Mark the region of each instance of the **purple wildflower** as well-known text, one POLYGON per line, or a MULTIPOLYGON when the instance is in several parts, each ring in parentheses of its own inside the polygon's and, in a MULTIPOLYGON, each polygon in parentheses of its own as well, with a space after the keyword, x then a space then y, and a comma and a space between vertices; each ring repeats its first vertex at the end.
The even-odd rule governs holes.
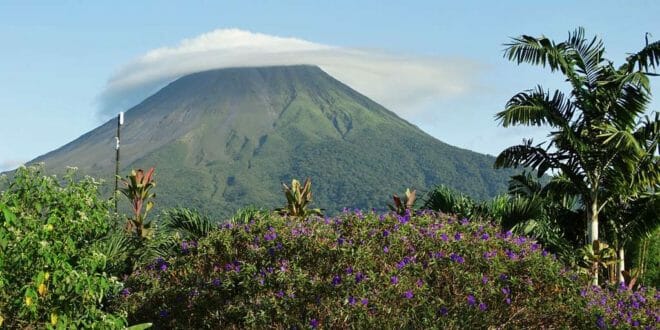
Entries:
POLYGON ((120 292, 123 297, 126 297, 131 294, 131 293, 129 288, 125 288, 120 292))
POLYGON ((355 297, 351 296, 349 296, 348 301, 350 305, 355 305, 357 301, 357 299, 355 297))
POLYGON ((169 316, 169 311, 167 310, 162 310, 159 312, 159 316, 162 318, 165 318, 169 316))
POLYGON ((467 301, 468 305, 473 306, 475 305, 476 301, 475 297, 471 294, 467 296, 467 301))
POLYGON ((333 286, 337 286, 341 284, 342 280, 341 281, 341 276, 339 275, 335 275, 332 280, 332 284, 333 286))
POLYGON ((483 275, 482 278, 482 282, 484 285, 488 283, 489 280, 487 276, 485 275, 483 275))
POLYGON ((358 272, 355 276, 355 282, 358 283, 359 283, 365 279, 365 276, 362 272, 358 272))
POLYGON ((485 303, 481 302, 478 306, 481 311, 485 311, 487 309, 487 305, 485 303))
POLYGON ((490 237, 488 233, 484 233, 481 235, 481 239, 484 240, 488 240, 490 237))
POLYGON ((385 237, 388 237, 390 233, 388 230, 384 230, 382 234, 384 238, 385 237))
POLYGON ((451 260, 460 264, 463 264, 465 261, 463 257, 455 253, 452 253, 450 256, 450 260, 451 260))
POLYGON ((407 299, 412 299, 414 296, 413 292, 410 290, 409 290, 404 293, 404 297, 407 299))
POLYGON ((220 286, 221 282, 219 278, 217 278, 212 281, 212 285, 218 287, 216 286, 220 286))
POLYGON ((319 323, 317 319, 313 319, 310 321, 310 325, 312 329, 316 329, 318 327, 319 323))
POLYGON ((386 253, 390 252, 389 251, 389 250, 388 246, 384 246, 383 248, 383 252, 386 253))
POLYGON ((366 298, 362 298, 361 300, 361 304, 364 306, 367 306, 369 302, 370 301, 366 298))
POLYGON ((398 284, 399 280, 397 276, 392 276, 390 280, 391 284, 395 285, 398 284))
POLYGON ((448 235, 447 237, 446 233, 442 233, 441 235, 441 239, 446 242, 447 240, 448 242, 448 235))
POLYGON ((445 306, 441 307, 438 311, 441 316, 445 316, 448 315, 448 310, 445 306))
POLYGON ((455 241, 460 241, 462 237, 461 233, 457 232, 454 236, 455 241))
POLYGON ((418 279, 416 282, 417 287, 421 288, 424 284, 424 281, 422 279, 418 279))

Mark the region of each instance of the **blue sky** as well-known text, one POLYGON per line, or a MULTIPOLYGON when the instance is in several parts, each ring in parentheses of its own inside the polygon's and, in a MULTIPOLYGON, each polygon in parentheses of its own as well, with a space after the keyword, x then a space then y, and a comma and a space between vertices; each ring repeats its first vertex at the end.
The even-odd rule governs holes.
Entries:
MULTIPOLYGON (((653 34, 652 40, 660 39, 660 1, 354 1, 106 1, 58 1, 31 2, 0 1, 0 135, 0 170, 5 170, 59 147, 101 124, 114 112, 135 102, 181 72, 172 69, 186 59, 186 45, 198 43, 207 48, 226 41, 231 32, 259 47, 262 40, 271 41, 281 57, 287 57, 287 47, 312 44, 315 55, 304 57, 306 62, 318 60, 324 69, 442 141, 464 148, 495 155, 505 147, 520 142, 525 136, 540 141, 547 133, 545 129, 499 128, 493 117, 515 93, 539 84, 551 89, 564 87, 560 77, 536 67, 518 66, 502 58, 503 45, 511 36, 544 34, 556 40, 563 40, 569 31, 584 26, 589 36, 598 35, 604 40, 608 58, 620 63, 628 53, 643 47, 645 31, 653 34), (135 85, 127 84, 128 78, 154 71, 161 75, 156 79, 135 85), (170 50, 175 55, 159 62, 148 62, 149 54, 159 54, 170 50), (372 69, 388 79, 378 80, 359 71, 372 69), (348 70, 348 62, 361 64, 348 70)), ((234 50, 220 47, 207 54, 208 65, 213 66, 212 60, 234 50)), ((658 78, 652 80, 656 96, 660 93, 658 78)), ((657 99, 652 105, 652 110, 660 110, 657 99)), ((109 153, 113 150, 113 141, 109 140, 109 153)))

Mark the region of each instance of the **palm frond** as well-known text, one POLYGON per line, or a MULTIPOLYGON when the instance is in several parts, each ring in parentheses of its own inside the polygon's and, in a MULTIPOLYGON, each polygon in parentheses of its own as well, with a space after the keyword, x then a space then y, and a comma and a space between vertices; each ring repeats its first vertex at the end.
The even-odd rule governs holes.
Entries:
POLYGON ((625 64, 624 69, 629 72, 632 72, 635 68, 639 71, 649 72, 650 69, 654 69, 658 66, 660 66, 660 41, 656 41, 649 44, 647 39, 647 45, 640 51, 634 54, 632 54, 626 58, 627 63, 625 64))
POLYGON ((505 110, 496 114, 496 119, 499 120, 502 126, 506 127, 519 124, 531 126, 539 126, 547 124, 556 127, 566 127, 573 115, 574 110, 574 106, 570 100, 561 91, 555 91, 552 96, 539 85, 535 90, 528 90, 517 94, 508 101, 506 105, 505 110))
POLYGON ((164 227, 169 231, 181 233, 184 238, 196 240, 206 236, 216 227, 207 216, 200 215, 198 212, 184 208, 175 208, 164 211, 165 218, 164 227))
POLYGON ((501 152, 497 157, 494 164, 495 168, 512 167, 524 167, 536 170, 539 177, 543 175, 548 169, 557 167, 557 161, 544 149, 540 145, 532 146, 532 140, 526 140, 523 144, 510 147, 501 152))
POLYGON ((534 195, 540 193, 542 188, 540 183, 535 179, 531 173, 524 171, 523 173, 516 175, 512 176, 508 182, 508 193, 513 196, 525 196, 530 197, 534 195))

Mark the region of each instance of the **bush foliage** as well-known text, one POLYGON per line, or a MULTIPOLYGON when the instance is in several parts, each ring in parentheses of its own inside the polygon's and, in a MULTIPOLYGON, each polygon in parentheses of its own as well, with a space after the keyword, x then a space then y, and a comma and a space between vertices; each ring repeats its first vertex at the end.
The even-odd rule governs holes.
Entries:
MULTIPOLYGON (((414 215, 380 215, 355 211, 332 218, 313 218, 302 221, 279 216, 257 218, 246 224, 227 224, 199 241, 182 243, 179 255, 159 259, 137 271, 126 281, 124 289, 114 308, 128 312, 131 322, 153 321, 160 328, 230 328, 239 327, 262 328, 361 328, 379 326, 390 328, 485 328, 492 326, 508 328, 573 327, 594 327, 601 318, 602 312, 586 313, 588 300, 579 294, 586 283, 585 278, 568 270, 534 241, 505 232, 489 222, 462 220, 438 213, 424 212, 414 215)), ((658 309, 657 300, 649 290, 645 295, 650 308, 658 309)), ((653 324, 650 316, 637 320, 643 324, 653 324)))
POLYGON ((105 311, 104 306, 108 296, 119 291, 121 284, 116 278, 104 272, 109 259, 92 244, 102 240, 112 231, 109 202, 99 198, 97 182, 90 178, 76 181, 72 170, 61 180, 54 176, 43 176, 39 167, 23 168, 17 170, 8 189, 0 194, 0 322, 10 328, 74 327, 81 328, 123 328, 126 322, 123 318, 105 311))

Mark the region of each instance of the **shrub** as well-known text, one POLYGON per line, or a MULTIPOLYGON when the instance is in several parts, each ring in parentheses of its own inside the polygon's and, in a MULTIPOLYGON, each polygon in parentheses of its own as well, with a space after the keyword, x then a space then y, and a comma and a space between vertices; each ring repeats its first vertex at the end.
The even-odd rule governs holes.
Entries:
POLYGON ((587 301, 578 294, 587 279, 569 271, 536 243, 526 238, 500 232, 499 228, 487 222, 474 222, 431 212, 404 215, 365 213, 357 211, 332 218, 298 218, 275 216, 254 219, 246 224, 227 224, 194 244, 188 241, 177 257, 155 260, 152 264, 137 271, 128 279, 123 294, 113 303, 116 310, 128 313, 130 322, 153 321, 157 326, 167 328, 226 328, 239 327, 262 328, 350 328, 369 328, 377 326, 388 328, 485 328, 492 326, 508 328, 571 327, 594 327, 596 315, 584 313, 587 301))
POLYGON ((39 167, 22 167, 17 170, 7 190, 0 193, 0 320, 9 328, 71 327, 84 328, 122 328, 125 324, 125 318, 104 311, 104 305, 107 295, 119 291, 120 283, 104 271, 109 259, 96 248, 90 248, 90 244, 107 236, 111 229, 109 210, 110 203, 99 198, 97 190, 99 184, 89 177, 76 182, 72 170, 60 181, 54 176, 43 176, 39 167))

